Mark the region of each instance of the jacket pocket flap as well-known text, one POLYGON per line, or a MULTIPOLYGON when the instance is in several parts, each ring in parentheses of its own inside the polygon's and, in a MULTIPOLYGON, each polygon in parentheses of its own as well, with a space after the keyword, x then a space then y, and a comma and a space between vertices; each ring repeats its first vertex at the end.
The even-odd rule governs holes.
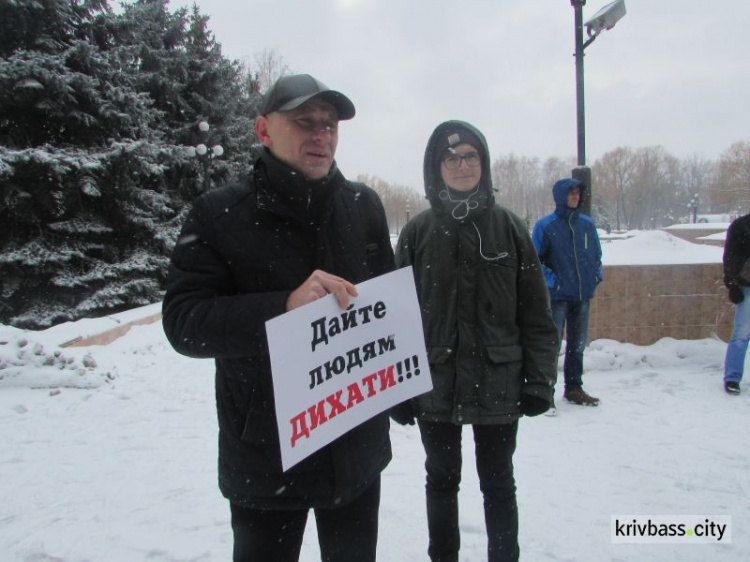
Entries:
POLYGON ((452 348, 448 347, 432 347, 428 349, 428 361, 432 364, 439 364, 447 362, 453 353, 452 348))
POLYGON ((487 355, 490 361, 497 364, 522 361, 523 359, 523 351, 520 345, 511 345, 507 346, 488 346, 486 349, 487 355))

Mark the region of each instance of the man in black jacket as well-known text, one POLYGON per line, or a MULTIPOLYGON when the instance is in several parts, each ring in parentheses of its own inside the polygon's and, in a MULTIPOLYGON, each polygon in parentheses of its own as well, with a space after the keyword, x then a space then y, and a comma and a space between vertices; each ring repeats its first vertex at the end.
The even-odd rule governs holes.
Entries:
POLYGON ((380 474, 391 458, 387 412, 368 420, 283 473, 282 468, 265 321, 331 293, 344 310, 358 283, 394 269, 393 256, 384 209, 376 193, 368 187, 347 181, 334 163, 339 121, 353 118, 355 109, 350 99, 306 74, 280 78, 265 96, 256 123, 256 135, 265 148, 248 177, 199 197, 186 221, 173 254, 163 308, 163 327, 173 347, 182 354, 216 360, 216 393, 219 430, 219 487, 231 506, 235 561, 298 561, 309 508, 314 509, 322 558, 327 561, 375 561, 380 493, 380 474))
POLYGON ((745 357, 750 339, 750 284, 750 215, 745 215, 732 222, 729 227, 727 233, 723 258, 724 274, 724 282, 728 289, 730 301, 736 305, 734 329, 728 344, 725 361, 724 374, 724 383, 725 391, 732 395, 740 395, 740 383, 743 377, 745 357))

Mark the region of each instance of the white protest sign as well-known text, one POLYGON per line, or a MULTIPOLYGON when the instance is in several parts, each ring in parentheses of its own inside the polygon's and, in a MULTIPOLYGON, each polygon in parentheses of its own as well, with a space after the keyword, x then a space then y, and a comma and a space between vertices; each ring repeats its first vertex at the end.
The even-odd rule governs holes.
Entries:
POLYGON ((311 454, 363 422, 405 400, 431 390, 432 385, 424 342, 420 310, 415 290, 412 268, 407 267, 357 285, 358 296, 351 299, 349 308, 342 312, 332 294, 266 322, 272 372, 283 470, 287 470, 311 454))

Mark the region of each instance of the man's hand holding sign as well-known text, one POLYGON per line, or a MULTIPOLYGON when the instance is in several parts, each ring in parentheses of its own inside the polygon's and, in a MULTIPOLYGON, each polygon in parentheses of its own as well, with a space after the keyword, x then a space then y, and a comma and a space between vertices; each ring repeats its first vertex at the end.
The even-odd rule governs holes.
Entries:
POLYGON ((412 397, 430 391, 432 386, 424 342, 421 318, 411 266, 364 282, 355 287, 342 279, 316 271, 304 285, 290 295, 288 303, 289 312, 266 323, 271 363, 283 469, 287 469, 366 420, 412 397), (332 296, 320 298, 328 292, 332 296))
POLYGON ((291 293, 287 301, 287 310, 290 311, 315 301, 330 294, 334 295, 337 303, 342 310, 346 309, 349 303, 350 297, 356 297, 358 294, 355 286, 351 283, 342 278, 320 270, 315 270, 311 275, 301 286, 291 293))

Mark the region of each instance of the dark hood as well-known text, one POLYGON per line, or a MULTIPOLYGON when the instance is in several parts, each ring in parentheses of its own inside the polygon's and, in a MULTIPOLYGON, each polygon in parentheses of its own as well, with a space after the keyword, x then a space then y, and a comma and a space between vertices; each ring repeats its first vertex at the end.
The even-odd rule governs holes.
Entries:
MULTIPOLYGON (((480 131, 465 121, 451 120, 438 125, 428 141, 425 152, 423 169, 424 173, 425 194, 433 210, 438 214, 445 214, 451 212, 446 207, 445 201, 440 198, 440 193, 448 190, 443 181, 440 171, 440 156, 446 145, 446 138, 453 133, 464 131, 479 140, 480 146, 476 146, 481 158, 482 176, 478 188, 478 195, 473 199, 479 203, 479 207, 472 211, 472 216, 494 206, 494 202, 489 151, 485 137, 480 131)), ((457 192, 452 192, 455 196, 457 192)))

